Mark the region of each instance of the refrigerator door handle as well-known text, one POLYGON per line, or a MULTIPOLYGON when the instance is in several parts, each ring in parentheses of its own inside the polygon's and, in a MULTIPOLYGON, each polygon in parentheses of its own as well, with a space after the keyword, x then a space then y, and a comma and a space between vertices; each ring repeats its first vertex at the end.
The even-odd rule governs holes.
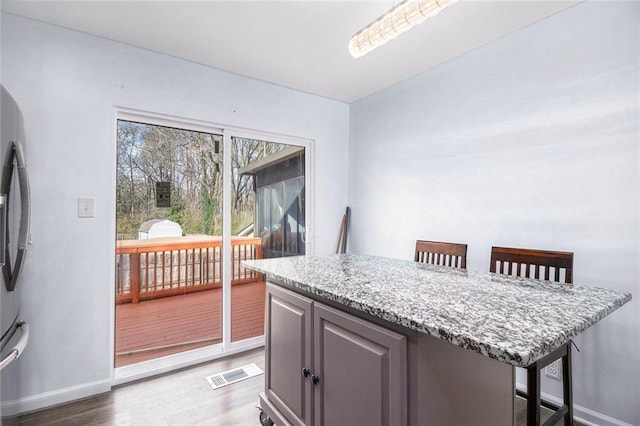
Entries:
MULTIPOLYGON (((14 166, 14 158, 19 182, 20 198, 21 205, 19 230, 15 263, 12 268, 10 260, 10 250, 5 249, 4 268, 3 268, 5 283, 7 291, 14 291, 24 262, 29 241, 30 221, 30 190, 28 173, 24 158, 23 150, 19 143, 13 142, 2 173, 2 181, 0 184, 0 191, 4 194, 9 194, 14 166)), ((9 208, 10 198, 8 198, 5 207, 5 224, 9 208)))
POLYGON ((30 188, 28 172, 24 159, 23 149, 19 143, 15 143, 14 145, 19 184, 21 199, 21 214, 19 232, 18 249, 27 249, 30 226, 30 188))
POLYGON ((20 356, 26 347, 28 343, 29 339, 29 326, 25 322, 21 322, 18 326, 22 334, 20 339, 14 347, 10 352, 0 363, 0 372, 20 356))
POLYGON ((30 189, 28 171, 24 160, 24 156, 22 148, 20 144, 16 142, 14 148, 20 192, 21 204, 21 212, 18 239, 16 261, 11 279, 11 287, 15 288, 19 276, 25 259, 29 241, 30 223, 30 210, 31 204, 30 189))
POLYGON ((0 194, 0 267, 3 267, 5 262, 7 241, 6 231, 7 219, 7 196, 4 194, 0 194))

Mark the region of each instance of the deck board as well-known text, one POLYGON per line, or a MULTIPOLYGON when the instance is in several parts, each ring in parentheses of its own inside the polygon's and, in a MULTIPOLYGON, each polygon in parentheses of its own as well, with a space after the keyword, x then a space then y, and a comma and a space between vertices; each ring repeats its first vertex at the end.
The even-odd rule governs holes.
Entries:
MULTIPOLYGON (((115 357, 115 366, 119 367, 183 351, 219 343, 222 339, 222 289, 219 288, 200 292, 143 301, 137 304, 116 304, 115 357)), ((232 286, 232 342, 262 335, 264 331, 265 283, 261 281, 232 286)))

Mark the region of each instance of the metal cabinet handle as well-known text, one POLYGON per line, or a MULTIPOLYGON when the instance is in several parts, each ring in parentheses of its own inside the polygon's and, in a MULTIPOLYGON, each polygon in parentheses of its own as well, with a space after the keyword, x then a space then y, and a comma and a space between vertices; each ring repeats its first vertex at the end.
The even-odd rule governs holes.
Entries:
POLYGON ((309 376, 310 374, 310 370, 306 367, 302 369, 302 373, 305 378, 309 376))
POLYGON ((312 382, 315 386, 320 380, 319 376, 315 375, 312 375, 312 382))

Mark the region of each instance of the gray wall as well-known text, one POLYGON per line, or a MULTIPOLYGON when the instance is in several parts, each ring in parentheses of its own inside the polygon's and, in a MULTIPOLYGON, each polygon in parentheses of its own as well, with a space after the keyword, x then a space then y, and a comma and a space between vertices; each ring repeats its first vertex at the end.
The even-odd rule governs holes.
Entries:
MULTIPOLYGON (((469 243, 468 269, 488 271, 491 245, 574 251, 575 255, 575 283, 631 290, 634 300, 575 340, 582 351, 575 354, 575 403, 598 413, 578 412, 582 417, 603 425, 610 421, 601 415, 640 425, 640 361, 640 287, 639 278, 640 190, 639 109, 640 2, 585 2, 373 95, 352 105, 349 203, 352 208, 351 251, 411 259, 416 238, 469 243)), ((543 390, 561 396, 557 382, 545 381, 543 390)))
POLYGON ((33 241, 25 268, 23 316, 31 325, 32 340, 19 362, 22 382, 18 401, 25 410, 108 389, 111 383, 112 354, 110 348, 113 310, 115 213, 115 105, 253 129, 315 139, 316 251, 324 254, 334 250, 339 225, 347 199, 347 164, 349 108, 346 104, 268 84, 162 55, 2 13, 2 82, 22 107, 25 121, 33 203, 33 241), (96 197, 96 218, 77 219, 77 197, 96 197))

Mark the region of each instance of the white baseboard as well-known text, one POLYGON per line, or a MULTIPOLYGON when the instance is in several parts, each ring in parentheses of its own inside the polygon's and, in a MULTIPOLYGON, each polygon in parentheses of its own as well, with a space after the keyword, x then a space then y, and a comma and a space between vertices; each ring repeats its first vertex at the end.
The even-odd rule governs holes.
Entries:
MULTIPOLYGON (((614 418, 574 403, 573 405, 574 415, 574 419, 587 426, 634 426, 626 422, 614 418)), ((563 400, 560 398, 548 393, 541 392, 541 398, 559 406, 563 404, 563 400)), ((526 393, 527 389, 526 386, 520 383, 516 383, 516 388, 526 393)))
POLYGON ((97 395, 111 390, 111 381, 108 377, 107 379, 92 382, 47 392, 13 400, 3 402, 1 411, 3 416, 10 417, 66 403, 72 401, 97 395))

